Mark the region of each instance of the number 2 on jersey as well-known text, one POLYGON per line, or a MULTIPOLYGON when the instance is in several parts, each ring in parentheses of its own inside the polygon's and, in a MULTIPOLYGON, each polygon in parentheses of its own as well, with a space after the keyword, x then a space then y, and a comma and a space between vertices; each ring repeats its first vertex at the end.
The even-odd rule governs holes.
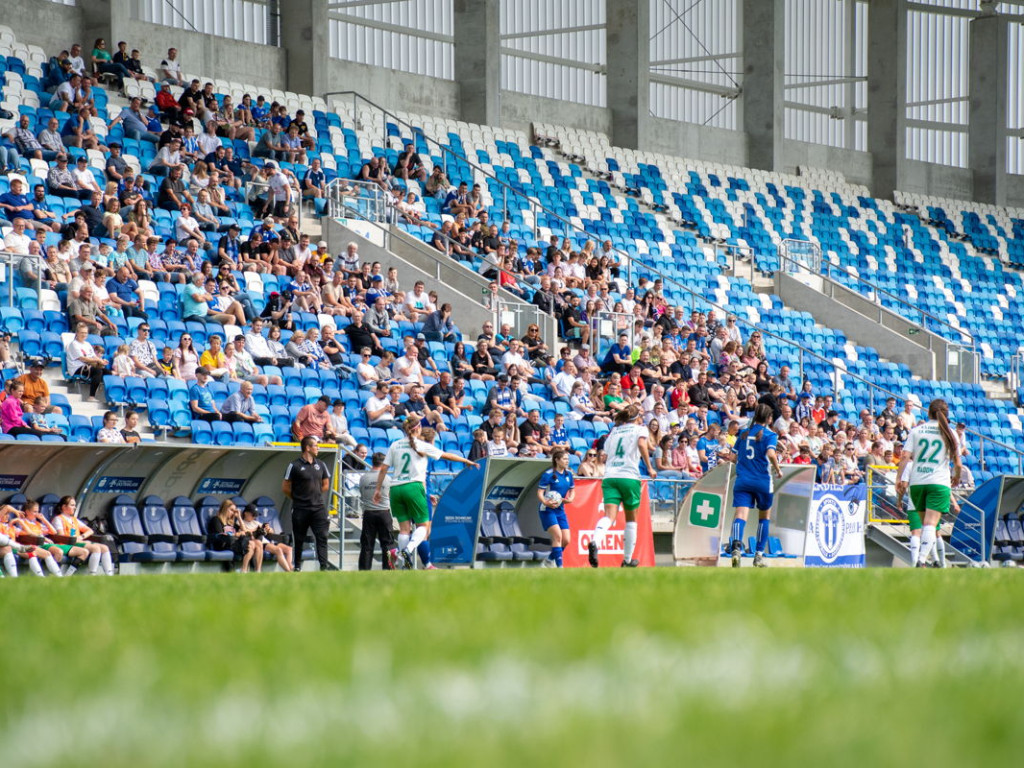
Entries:
POLYGON ((941 440, 932 440, 922 439, 918 441, 918 454, 915 460, 921 463, 934 463, 942 446, 941 440), (931 451, 929 455, 929 448, 931 451))
POLYGON ((405 453, 402 458, 402 465, 399 474, 403 475, 407 474, 409 470, 409 466, 411 458, 409 453, 405 453))

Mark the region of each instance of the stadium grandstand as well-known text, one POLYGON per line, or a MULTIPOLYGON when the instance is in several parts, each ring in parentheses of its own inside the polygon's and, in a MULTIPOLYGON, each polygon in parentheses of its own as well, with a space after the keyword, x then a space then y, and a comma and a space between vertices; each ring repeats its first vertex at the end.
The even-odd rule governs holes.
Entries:
MULTIPOLYGON (((641 406, 660 475, 650 491, 659 533, 669 533, 690 486, 718 465, 760 401, 771 404, 782 463, 817 466, 817 482, 853 486, 899 461, 903 440, 933 398, 948 400, 963 454, 962 496, 994 477, 1024 474, 1020 329, 1024 260, 1024 3, 977 0, 720 0, 681 4, 651 0, 351 1, 206 0, 24 1, 0 18, 0 362, 3 379, 0 456, 27 455, 42 463, 68 442, 85 462, 91 446, 132 446, 180 458, 193 445, 226 457, 289 452, 308 433, 338 445, 331 499, 336 529, 358 533, 357 471, 400 436, 400 417, 420 414, 450 455, 544 458, 563 445, 578 476, 601 477, 603 437, 619 408, 641 406)), ((202 540, 223 498, 256 505, 257 519, 281 535, 289 503, 275 490, 240 486, 201 492, 203 476, 187 477, 179 492, 156 496, 145 482, 102 485, 116 473, 99 466, 68 488, 43 467, 7 477, 13 507, 37 499, 48 517, 58 497, 71 493, 115 537, 121 563, 223 562, 202 540)), ((461 465, 441 460, 433 466, 430 490, 441 494, 461 465)), ((489 560, 542 560, 494 549, 489 560)))

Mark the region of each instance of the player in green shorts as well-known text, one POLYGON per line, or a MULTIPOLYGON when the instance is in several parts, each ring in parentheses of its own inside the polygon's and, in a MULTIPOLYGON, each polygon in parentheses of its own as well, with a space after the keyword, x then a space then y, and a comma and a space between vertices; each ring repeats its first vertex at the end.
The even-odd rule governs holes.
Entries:
MULTIPOLYGON (((921 516, 917 511, 917 507, 920 500, 915 500, 912 495, 908 495, 906 512, 910 534, 909 547, 911 565, 916 565, 919 558, 923 525, 921 516)), ((933 567, 946 568, 944 539, 937 532, 935 544, 933 567)), ((902 501, 912 465, 912 461, 908 461, 899 479, 903 483, 897 482, 898 501, 902 501)), ((936 527, 941 529, 941 519, 936 527)), ((955 506, 955 501, 951 500, 951 506, 955 506)))
POLYGON ((642 487, 639 469, 640 460, 644 460, 650 479, 656 479, 657 473, 651 461, 647 441, 648 430, 638 422, 642 412, 636 405, 630 405, 618 411, 615 416, 615 425, 605 440, 605 451, 608 456, 602 487, 604 514, 598 521, 588 546, 588 562, 594 568, 599 566, 598 556, 605 533, 614 524, 620 506, 624 509, 626 518, 623 539, 623 560, 620 567, 638 567, 639 561, 633 558, 637 536, 636 512, 640 508, 642 487))
MULTIPOLYGON (((958 439, 949 425, 947 402, 936 398, 929 405, 927 422, 915 426, 909 433, 897 474, 897 494, 900 499, 908 486, 913 507, 921 517, 920 551, 917 556, 915 567, 925 567, 936 543, 937 531, 942 515, 949 513, 951 502, 951 488, 959 482, 961 463, 958 439), (951 460, 953 464, 952 475, 949 467, 951 460)), ((911 519, 912 530, 916 520, 911 519)))
MULTIPOLYGON (((399 522, 398 548, 389 553, 394 568, 396 560, 401 559, 405 569, 412 569, 412 553, 426 540, 429 533, 429 515, 426 493, 426 478, 428 462, 430 458, 462 463, 477 469, 477 464, 455 454, 444 452, 432 444, 434 433, 430 432, 430 440, 421 439, 422 423, 419 416, 409 416, 403 423, 403 430, 406 436, 396 441, 390 446, 384 462, 381 466, 373 499, 375 504, 379 504, 381 499, 381 488, 390 468, 393 474, 390 489, 390 501, 392 513, 399 522)), ((433 568, 428 555, 424 559, 428 569, 433 568)))

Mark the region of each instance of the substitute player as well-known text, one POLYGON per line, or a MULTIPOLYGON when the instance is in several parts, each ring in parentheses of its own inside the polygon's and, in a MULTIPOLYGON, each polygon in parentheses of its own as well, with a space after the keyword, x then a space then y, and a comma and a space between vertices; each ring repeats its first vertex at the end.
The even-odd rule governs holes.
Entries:
POLYGON ((606 438, 604 449, 608 457, 602 487, 604 507, 604 516, 597 522, 592 539, 588 546, 589 565, 595 568, 599 565, 598 557, 599 549, 597 542, 614 523, 621 505, 625 512, 626 520, 624 528, 624 557, 620 567, 638 567, 639 561, 632 558, 637 538, 636 514, 641 502, 641 483, 639 465, 642 457, 651 480, 656 479, 657 473, 651 460, 647 441, 648 429, 638 422, 643 413, 636 405, 630 405, 616 412, 615 425, 606 438))
MULTIPOLYGON (((110 551, 108 545, 87 540, 93 535, 94 531, 76 516, 77 503, 73 496, 63 496, 55 508, 57 513, 51 521, 58 535, 69 538, 72 546, 83 548, 88 552, 88 572, 93 575, 99 574, 101 567, 104 574, 108 576, 114 576, 114 569, 110 551)), ((67 575, 71 575, 75 566, 69 562, 67 575)))
POLYGON ((540 506, 539 513, 542 527, 547 531, 551 541, 551 552, 548 558, 541 563, 542 567, 563 567, 563 553, 570 540, 570 528, 565 511, 565 503, 574 501, 574 478, 569 466, 569 452, 564 448, 559 447, 552 451, 552 468, 544 472, 538 484, 537 495, 540 506), (545 494, 552 490, 561 496, 561 501, 555 503, 546 499, 545 494))
POLYGON ((733 567, 740 567, 743 550, 743 535, 750 508, 756 506, 759 513, 759 519, 754 562, 754 567, 766 567, 764 552, 769 537, 770 513, 773 502, 774 487, 772 473, 777 477, 782 478, 782 470, 776 454, 777 436, 768 426, 772 423, 773 411, 769 405, 760 402, 756 407, 751 425, 737 436, 735 446, 736 474, 733 492, 734 520, 732 525, 730 549, 733 567))
POLYGON ((48 551, 40 547, 29 545, 22 545, 15 541, 19 532, 11 523, 12 515, 17 515, 17 511, 14 507, 7 505, 0 505, 0 557, 8 577, 18 578, 17 555, 26 561, 31 572, 36 576, 44 577, 40 561, 44 562, 51 574, 60 577, 61 573, 56 561, 48 551))
POLYGON ((412 554, 426 537, 429 518, 426 494, 426 477, 429 458, 458 462, 477 469, 479 465, 455 454, 444 452, 432 444, 421 440, 421 419, 417 416, 408 416, 403 423, 403 431, 406 436, 392 443, 379 470, 373 500, 376 505, 381 503, 382 485, 390 467, 394 470, 391 478, 390 500, 392 512, 399 523, 398 551, 392 551, 392 559, 401 558, 404 569, 411 569, 413 563, 412 554))
POLYGON ((941 516, 949 512, 951 504, 951 487, 959 482, 962 467, 958 440, 949 424, 948 405, 944 399, 934 399, 928 407, 928 421, 912 428, 905 443, 906 447, 897 473, 900 480, 896 493, 901 497, 907 485, 915 509, 921 516, 922 533, 916 567, 925 567, 935 545, 941 516), (911 464, 908 479, 904 482, 904 469, 911 464), (951 460, 954 466, 951 476, 949 465, 951 460))

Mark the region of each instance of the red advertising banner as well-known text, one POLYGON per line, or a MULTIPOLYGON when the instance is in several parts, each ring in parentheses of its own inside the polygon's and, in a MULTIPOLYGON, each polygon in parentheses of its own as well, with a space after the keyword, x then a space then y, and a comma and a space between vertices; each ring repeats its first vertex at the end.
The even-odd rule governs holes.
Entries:
MULTIPOLYGON (((589 567, 588 556, 588 546, 593 536, 594 526, 603 514, 601 480, 596 478, 575 478, 575 501, 565 505, 571 532, 571 542, 563 554, 564 567, 589 567)), ((637 543, 633 557, 639 561, 641 566, 654 567, 655 557, 647 481, 642 481, 642 494, 640 508, 637 513, 638 533, 637 543)), ((620 509, 613 527, 605 533, 599 544, 600 550, 599 559, 600 567, 619 567, 623 558, 623 543, 625 512, 620 509)))

